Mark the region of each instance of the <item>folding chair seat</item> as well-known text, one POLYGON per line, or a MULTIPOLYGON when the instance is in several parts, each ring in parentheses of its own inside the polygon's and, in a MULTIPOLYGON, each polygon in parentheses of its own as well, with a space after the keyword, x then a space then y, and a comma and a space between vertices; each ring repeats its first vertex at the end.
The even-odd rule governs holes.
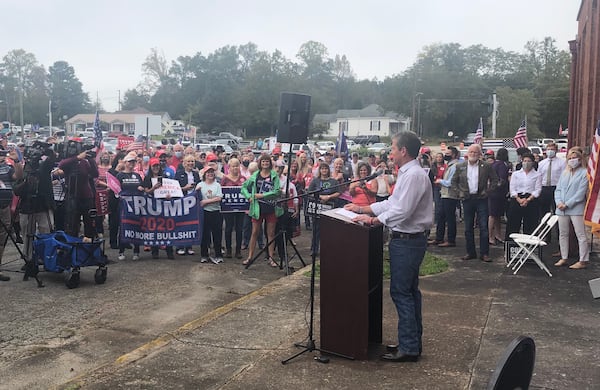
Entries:
POLYGON ((548 212, 542 217, 542 218, 539 224, 531 234, 513 233, 512 233, 508 236, 512 239, 519 237, 525 237, 533 235, 534 236, 538 234, 539 232, 545 225, 548 220, 552 215, 552 213, 548 212))
POLYGON ((511 258, 508 266, 512 265, 515 275, 519 271, 528 258, 532 258, 539 267, 543 270, 551 277, 552 275, 549 270, 535 252, 538 247, 548 245, 544 240, 550 231, 558 221, 558 216, 552 215, 545 223, 536 235, 523 235, 515 236, 514 241, 521 249, 511 258))
MULTIPOLYGON (((542 218, 538 226, 534 230, 531 234, 512 233, 508 236, 513 240, 517 238, 526 238, 532 236, 537 236, 541 229, 545 226, 547 221, 553 215, 548 211, 542 218)), ((522 254, 523 248, 519 246, 519 249, 510 259, 507 265, 508 268, 512 265, 513 261, 517 259, 522 254)))

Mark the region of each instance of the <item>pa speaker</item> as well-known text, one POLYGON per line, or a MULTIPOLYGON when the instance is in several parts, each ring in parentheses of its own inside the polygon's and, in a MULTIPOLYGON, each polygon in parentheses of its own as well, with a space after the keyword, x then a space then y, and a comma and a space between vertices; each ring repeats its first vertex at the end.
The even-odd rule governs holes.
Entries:
POLYGON ((279 123, 277 141, 282 143, 299 144, 306 143, 308 136, 308 129, 310 114, 311 96, 302 94, 286 93, 281 93, 279 116, 279 123))

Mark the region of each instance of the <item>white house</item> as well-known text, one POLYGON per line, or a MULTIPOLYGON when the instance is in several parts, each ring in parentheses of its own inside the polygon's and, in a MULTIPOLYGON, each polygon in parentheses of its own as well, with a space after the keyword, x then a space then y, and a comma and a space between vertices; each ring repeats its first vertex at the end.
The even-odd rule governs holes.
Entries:
POLYGON ((389 137, 401 131, 409 130, 410 124, 410 119, 391 111, 385 112, 382 107, 376 104, 372 104, 362 109, 354 110, 339 110, 334 114, 315 114, 313 121, 313 125, 325 124, 328 129, 323 135, 327 137, 337 137, 340 130, 344 130, 347 137, 353 137, 367 135, 378 135, 381 137, 389 137))
MULTIPOLYGON (((121 111, 113 113, 100 113, 99 116, 102 130, 110 132, 119 132, 128 135, 146 135, 146 131, 151 135, 160 135, 163 131, 163 123, 172 121, 169 114, 165 112, 157 113, 152 113, 144 109, 137 109, 128 111, 121 111)), ((95 117, 95 113, 89 114, 78 114, 66 121, 65 126, 68 135, 81 133, 86 128, 93 127, 95 117)))

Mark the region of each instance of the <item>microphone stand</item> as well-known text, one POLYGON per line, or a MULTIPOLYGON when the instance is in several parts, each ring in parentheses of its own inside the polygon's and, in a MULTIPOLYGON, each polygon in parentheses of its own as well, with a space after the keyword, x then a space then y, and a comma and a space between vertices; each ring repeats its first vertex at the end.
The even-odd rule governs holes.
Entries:
MULTIPOLYGON (((314 338, 314 311, 315 289, 316 254, 317 252, 313 250, 311 254, 311 269, 310 292, 310 314, 309 331, 306 344, 296 343, 293 345, 303 350, 282 361, 284 365, 295 358, 307 352, 319 351, 319 352, 351 360, 355 360, 353 357, 322 349, 317 347, 314 338)), ((360 179, 351 180, 329 187, 328 190, 334 189, 348 185, 355 182, 372 180, 382 174, 384 171, 378 172, 367 177, 360 179)), ((323 192, 323 188, 318 190, 310 191, 297 197, 314 195, 314 196, 317 201, 319 193, 323 192)), ((316 240, 316 229, 313 225, 312 236, 313 244, 316 240)), ((314 358, 320 362, 327 362, 327 358, 314 358)), ((292 197, 293 198, 277 200, 280 202, 296 198, 296 197, 292 197)), ((318 219, 318 214, 314 217, 318 219)))

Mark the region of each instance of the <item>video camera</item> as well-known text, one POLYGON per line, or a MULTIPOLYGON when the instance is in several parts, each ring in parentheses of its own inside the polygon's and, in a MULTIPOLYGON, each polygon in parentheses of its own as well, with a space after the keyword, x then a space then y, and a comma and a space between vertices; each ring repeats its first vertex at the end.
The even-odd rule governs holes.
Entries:
POLYGON ((92 150, 96 147, 92 144, 85 144, 81 142, 73 140, 70 140, 65 143, 57 144, 56 149, 60 159, 64 159, 76 156, 85 151, 87 158, 96 158, 96 151, 92 150))
POLYGON ((51 145, 45 142, 35 141, 34 143, 26 148, 23 156, 26 162, 35 164, 39 162, 42 158, 42 156, 51 156, 54 152, 51 145))

